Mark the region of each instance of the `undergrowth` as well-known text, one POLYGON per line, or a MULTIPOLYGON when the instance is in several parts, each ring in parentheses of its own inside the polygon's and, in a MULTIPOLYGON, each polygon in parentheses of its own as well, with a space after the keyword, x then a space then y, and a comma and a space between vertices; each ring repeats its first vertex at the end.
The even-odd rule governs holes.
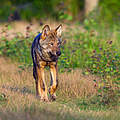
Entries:
MULTIPOLYGON (((96 83, 97 94, 90 100, 93 101, 93 99, 95 104, 110 105, 116 105, 119 103, 120 83, 120 54, 119 48, 117 44, 119 40, 119 34, 118 28, 116 25, 109 29, 107 27, 106 31, 104 25, 100 28, 96 22, 92 19, 88 20, 86 19, 84 23, 84 32, 83 32, 79 30, 75 31, 75 30, 68 29, 68 31, 63 33, 63 40, 66 39, 66 44, 64 40, 64 44, 61 48, 62 54, 59 59, 58 63, 60 72, 69 71, 76 68, 81 68, 84 70, 84 74, 95 74, 101 77, 101 81, 98 81, 94 80, 96 83)), ((5 36, 1 38, 0 47, 0 55, 5 56, 9 57, 15 61, 22 63, 22 65, 18 67, 24 70, 24 68, 33 66, 32 65, 32 61, 30 53, 30 50, 32 42, 35 36, 31 30, 31 26, 29 25, 26 29, 26 36, 24 36, 20 33, 16 33, 16 35, 13 40, 8 40, 7 37, 9 36, 5 36)), ((1 32, 7 33, 8 29, 5 30, 7 31, 3 31, 1 32)), ((9 24, 8 26, 4 26, 6 27, 9 28, 9 24)))

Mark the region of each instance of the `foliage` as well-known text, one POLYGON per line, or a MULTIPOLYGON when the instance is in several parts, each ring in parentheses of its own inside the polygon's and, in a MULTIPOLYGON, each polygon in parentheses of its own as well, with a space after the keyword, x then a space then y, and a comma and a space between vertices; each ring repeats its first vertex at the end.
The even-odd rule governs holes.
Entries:
POLYGON ((14 60, 14 59, 19 62, 24 64, 25 66, 29 65, 28 66, 32 64, 31 56, 30 53, 30 49, 32 42, 34 38, 33 34, 32 37, 28 38, 30 37, 24 36, 20 33, 16 33, 16 37, 14 37, 14 39, 9 41, 6 37, 2 37, 2 39, 0 45, 0 54, 2 54, 8 57, 9 57, 14 60))
MULTIPOLYGON (((79 16, 80 12, 83 12, 84 10, 84 4, 85 4, 84 0, 33 0, 35 1, 29 0, 5 0, 7 1, 1 0, 0 3, 0 8, 1 6, 0 13, 1 20, 8 20, 9 17, 14 16, 15 18, 16 14, 14 13, 18 12, 17 13, 21 19, 31 20, 33 17, 37 19, 42 18, 46 18, 51 17, 59 19, 64 19, 70 21, 68 20, 73 20, 79 16)), ((93 17, 98 17, 98 20, 103 21, 116 22, 114 21, 119 20, 119 15, 120 5, 119 0, 112 0, 108 1, 104 0, 99 0, 99 7, 94 11, 98 11, 98 14, 95 16, 93 17)))
POLYGON ((112 41, 108 41, 105 48, 99 48, 99 49, 97 52, 95 49, 91 55, 91 60, 89 60, 87 65, 88 67, 88 71, 94 74, 97 74, 101 76, 101 81, 97 81, 98 83, 97 90, 98 88, 98 101, 104 105, 113 105, 118 103, 119 101, 118 97, 119 99, 120 81, 120 55, 116 48, 112 45, 112 41))
POLYGON ((113 105, 118 104, 120 95, 119 93, 120 91, 120 81, 119 83, 120 75, 120 51, 118 46, 117 46, 119 39, 118 35, 119 31, 118 32, 119 27, 119 23, 118 25, 117 23, 112 25, 108 24, 105 25, 104 23, 100 24, 99 25, 96 21, 95 23, 95 19, 86 19, 84 23, 85 24, 85 28, 89 31, 92 29, 96 29, 101 35, 99 36, 100 38, 100 42, 101 40, 103 44, 100 43, 98 47, 99 48, 97 48, 90 52, 90 56, 91 58, 87 60, 86 64, 87 72, 98 75, 101 77, 101 81, 97 81, 95 80, 97 86, 96 86, 98 91, 97 96, 97 103, 105 105, 113 105), (108 28, 106 29, 104 28, 108 28), (114 39, 113 37, 114 35, 114 39), (109 28, 109 31, 108 29, 109 28))
MULTIPOLYGON (((63 34, 63 38, 67 40, 61 48, 62 52, 62 54, 59 59, 58 63, 60 72, 69 71, 76 68, 81 68, 85 70, 85 74, 89 74, 89 72, 93 74, 95 74, 101 77, 101 81, 94 81, 96 84, 96 89, 98 90, 97 99, 96 97, 98 103, 105 105, 116 105, 119 101, 119 92, 120 83, 119 85, 120 75, 120 53, 119 48, 120 48, 118 44, 119 42, 119 25, 115 24, 110 28, 103 24, 101 26, 93 19, 86 19, 84 22, 84 32, 80 31, 78 23, 75 31, 70 28, 65 32, 63 34)), ((16 61, 17 61, 23 64, 24 65, 18 66, 23 69, 25 68, 23 67, 28 67, 32 66, 32 61, 30 53, 30 48, 33 40, 35 36, 31 30, 31 26, 30 26, 26 28, 26 32, 27 30, 26 36, 24 36, 20 33, 16 33, 16 35, 14 39, 10 40, 9 41, 7 37, 2 37, 0 44, 0 53, 1 55, 9 57, 16 61)), ((7 32, 10 27, 8 24, 6 31, 3 32, 7 32)))
POLYGON ((100 0, 100 7, 101 13, 100 17, 103 18, 100 20, 108 21, 113 23, 114 22, 118 19, 119 19, 120 4, 119 0, 112 0, 108 1, 104 0, 100 0))
MULTIPOLYGON (((84 33, 82 32, 78 34, 78 32, 73 35, 75 36, 72 36, 70 32, 71 30, 72 29, 68 29, 70 34, 69 36, 66 32, 62 35, 67 39, 70 39, 70 40, 68 40, 65 45, 61 47, 62 53, 61 57, 59 59, 58 64, 61 72, 64 71, 65 71, 66 67, 69 71, 70 70, 73 68, 78 68, 76 67, 83 68, 86 63, 85 63, 88 58, 89 60, 89 53, 95 49, 97 49, 100 43, 99 42, 99 38, 96 42, 94 39, 96 39, 96 35, 92 32, 94 31, 87 31, 84 33), (71 42, 71 36, 72 37, 75 39, 72 41, 71 42)), ((15 60, 22 63, 26 66, 31 66, 32 64, 32 62, 30 54, 30 50, 31 44, 35 36, 33 35, 32 31, 29 31, 29 36, 24 36, 20 33, 16 33, 16 36, 11 40, 7 40, 7 37, 2 37, 2 39, 0 45, 0 53, 3 55, 10 57, 15 60)), ((7 26, 7 29, 11 27, 9 26, 7 26)), ((7 34, 7 30, 3 32, 6 32, 7 34)), ((28 34, 27 32, 26 34, 28 34)))

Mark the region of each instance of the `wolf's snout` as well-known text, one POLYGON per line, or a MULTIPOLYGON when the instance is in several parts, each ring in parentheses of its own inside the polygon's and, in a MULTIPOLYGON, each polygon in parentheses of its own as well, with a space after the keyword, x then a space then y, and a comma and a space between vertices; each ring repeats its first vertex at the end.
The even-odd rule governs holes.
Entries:
POLYGON ((59 57, 61 55, 61 51, 57 51, 56 53, 59 57))

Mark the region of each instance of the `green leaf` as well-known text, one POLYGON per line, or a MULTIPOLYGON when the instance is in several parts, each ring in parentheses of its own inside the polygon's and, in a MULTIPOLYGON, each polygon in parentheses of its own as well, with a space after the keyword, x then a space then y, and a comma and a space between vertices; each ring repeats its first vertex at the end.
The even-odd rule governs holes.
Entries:
POLYGON ((74 18, 70 15, 68 15, 67 18, 67 20, 72 21, 73 19, 74 18))
POLYGON ((101 93, 103 91, 100 89, 98 89, 98 92, 101 93))
POLYGON ((106 68, 105 71, 108 72, 110 71, 110 68, 106 68))
POLYGON ((93 68, 96 68, 96 64, 93 64, 93 68))
POLYGON ((8 30, 11 30, 12 28, 9 24, 8 26, 8 30))

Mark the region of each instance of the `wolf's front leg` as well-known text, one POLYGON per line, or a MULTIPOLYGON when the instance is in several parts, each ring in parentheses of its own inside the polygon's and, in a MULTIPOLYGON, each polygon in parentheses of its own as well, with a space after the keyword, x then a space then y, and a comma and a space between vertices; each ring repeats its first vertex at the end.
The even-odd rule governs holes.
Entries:
POLYGON ((57 99, 56 98, 55 92, 57 88, 58 84, 58 80, 57 76, 58 78, 57 64, 58 63, 53 63, 51 64, 50 65, 50 72, 51 80, 49 92, 51 100, 53 101, 57 99))
POLYGON ((47 87, 44 79, 44 66, 40 66, 40 69, 38 66, 37 68, 38 82, 36 85, 36 88, 39 90, 37 90, 40 94, 41 100, 48 101, 47 91, 47 87))

